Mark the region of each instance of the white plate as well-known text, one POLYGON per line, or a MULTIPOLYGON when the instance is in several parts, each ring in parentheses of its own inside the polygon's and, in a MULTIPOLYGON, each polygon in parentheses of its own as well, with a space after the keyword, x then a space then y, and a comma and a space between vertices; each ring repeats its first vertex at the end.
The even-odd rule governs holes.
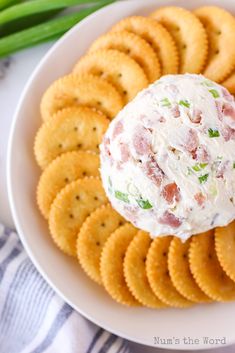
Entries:
POLYGON ((77 261, 63 255, 53 244, 48 233, 47 225, 38 212, 35 200, 35 192, 40 172, 35 163, 33 153, 34 136, 41 123, 39 111, 40 100, 43 93, 52 81, 70 71, 77 60, 86 50, 95 38, 109 29, 112 25, 123 17, 135 14, 147 14, 158 6, 172 4, 189 8, 206 4, 213 4, 222 5, 235 13, 235 2, 231 0, 196 0, 147 0, 140 1, 118 2, 92 15, 76 26, 59 41, 44 58, 31 77, 24 91, 16 112, 9 145, 8 164, 8 188, 11 206, 15 223, 24 245, 36 267, 55 290, 74 308, 90 320, 104 328, 118 335, 139 343, 165 348, 180 349, 203 349, 220 346, 224 343, 215 344, 202 342, 204 337, 215 338, 225 338, 227 344, 235 343, 235 332, 234 328, 235 316, 235 303, 206 305, 184 310, 169 309, 160 311, 143 308, 127 308, 117 304, 107 295, 103 289, 92 282, 88 278, 79 267, 77 261), (184 336, 199 340, 198 344, 184 344, 184 336), (164 339, 172 339, 174 344, 158 343, 153 337, 164 339))

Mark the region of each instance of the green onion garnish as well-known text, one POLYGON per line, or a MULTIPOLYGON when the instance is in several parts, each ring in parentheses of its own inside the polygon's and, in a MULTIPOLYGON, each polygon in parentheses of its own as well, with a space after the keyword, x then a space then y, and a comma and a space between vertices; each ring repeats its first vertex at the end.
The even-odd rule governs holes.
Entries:
POLYGON ((202 184, 206 182, 208 180, 209 174, 205 174, 205 175, 198 177, 200 184, 202 184))
POLYGON ((120 200, 126 203, 130 203, 129 199, 128 194, 126 194, 124 193, 119 191, 115 191, 115 197, 120 200))
POLYGON ((209 91, 213 96, 215 98, 219 98, 220 96, 217 90, 213 89, 209 90, 209 91))
POLYGON ((189 108, 190 108, 190 103, 186 100, 180 100, 179 103, 179 105, 189 108))
POLYGON ((147 209, 151 209, 153 207, 148 200, 138 199, 140 200, 136 200, 136 201, 141 208, 146 210, 147 209))
POLYGON ((210 138, 215 138, 220 136, 220 134, 218 130, 217 129, 213 129, 212 128, 208 129, 208 134, 210 138))
POLYGON ((164 107, 171 107, 171 104, 168 98, 165 98, 161 100, 161 105, 164 107))
POLYGON ((104 0, 89 8, 86 8, 78 12, 60 17, 21 31, 17 33, 12 34, 0 39, 0 57, 3 57, 12 53, 18 50, 29 47, 33 45, 47 41, 52 39, 57 38, 63 34, 68 30, 87 16, 99 9, 113 2, 114 1, 108 0, 104 0))

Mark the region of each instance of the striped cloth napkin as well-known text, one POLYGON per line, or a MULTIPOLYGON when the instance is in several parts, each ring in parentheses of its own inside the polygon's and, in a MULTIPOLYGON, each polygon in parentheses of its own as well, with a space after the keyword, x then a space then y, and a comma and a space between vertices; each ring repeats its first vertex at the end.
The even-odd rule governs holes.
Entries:
POLYGON ((37 271, 24 250, 16 233, 15 232, 0 225, 0 353, 102 353, 130 353, 127 342, 116 336, 111 334, 96 326, 84 318, 59 298, 47 284, 37 271))

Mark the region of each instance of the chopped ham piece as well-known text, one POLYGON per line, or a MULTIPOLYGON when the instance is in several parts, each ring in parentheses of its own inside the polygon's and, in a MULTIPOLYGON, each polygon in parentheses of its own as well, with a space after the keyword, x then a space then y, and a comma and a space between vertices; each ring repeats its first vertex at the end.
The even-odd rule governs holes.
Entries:
POLYGON ((201 110, 197 109, 194 109, 192 113, 193 114, 189 114, 189 119, 190 119, 192 123, 197 124, 199 124, 201 122, 202 118, 202 114, 201 110))
POLYGON ((143 170, 146 175, 153 181, 155 185, 160 186, 164 177, 164 173, 153 156, 151 156, 149 161, 148 161, 144 164, 143 165, 143 170))
POLYGON ((224 138, 226 142, 230 140, 235 138, 235 130, 231 128, 228 126, 223 126, 221 130, 221 133, 224 138))
POLYGON ((148 155, 151 151, 151 139, 152 135, 151 135, 150 131, 141 126, 137 126, 136 130, 133 135, 133 146, 135 150, 138 155, 148 155))
POLYGON ((112 137, 114 139, 123 132, 123 125, 122 121, 119 121, 114 125, 112 137))
POLYGON ((179 228, 182 223, 182 221, 173 214, 167 211, 165 211, 163 215, 159 220, 159 223, 171 226, 173 228, 179 228))
POLYGON ((179 106, 177 105, 175 106, 171 109, 171 113, 172 112, 174 118, 179 118, 180 117, 180 113, 179 106))
POLYGON ((103 144, 105 153, 108 157, 111 156, 110 147, 110 138, 107 138, 105 135, 103 139, 103 144))
POLYGON ((185 149, 189 152, 193 152, 197 148, 199 143, 198 136, 196 131, 192 129, 189 129, 184 145, 185 149))
POLYGON ((234 98, 224 86, 222 89, 223 98, 224 97, 227 101, 231 102, 234 102, 234 98))
POLYGON ((181 196, 180 195, 180 190, 177 185, 176 183, 173 183, 165 185, 162 191, 162 195, 166 201, 170 204, 174 202, 174 201, 179 202, 181 196))
POLYGON ((206 199, 206 196, 204 195, 200 192, 194 195, 194 199, 196 200, 199 206, 202 206, 204 203, 206 199))
POLYGON ((129 148, 127 144, 121 143, 120 146, 121 162, 126 163, 130 158, 130 152, 129 148))
POLYGON ((224 162, 221 162, 218 167, 216 174, 216 178, 220 179, 223 178, 229 163, 228 161, 224 162))
POLYGON ((210 162, 211 158, 211 157, 206 146, 204 145, 200 145, 193 153, 194 159, 201 163, 206 163, 210 162))
POLYGON ((235 120, 235 111, 234 107, 230 104, 229 103, 225 103, 223 106, 222 111, 225 116, 229 116, 230 117, 234 120, 235 120))

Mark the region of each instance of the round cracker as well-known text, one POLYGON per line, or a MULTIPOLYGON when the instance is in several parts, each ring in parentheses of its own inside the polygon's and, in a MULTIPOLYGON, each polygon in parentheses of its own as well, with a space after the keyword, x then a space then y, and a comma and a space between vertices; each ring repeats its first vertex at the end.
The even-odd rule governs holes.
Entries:
POLYGON ((210 302, 211 300, 199 287, 195 281, 190 270, 188 255, 191 239, 188 239, 186 242, 182 243, 180 239, 175 237, 171 242, 168 255, 168 267, 171 279, 175 287, 179 293, 187 299, 193 302, 199 303, 210 302))
POLYGON ((179 54, 180 62, 180 73, 200 73, 205 65, 208 53, 208 44, 206 32, 201 23, 194 14, 187 10, 179 7, 171 6, 167 6, 158 9, 151 14, 151 17, 155 19, 165 27, 170 33, 176 42, 179 54))
POLYGON ((161 67, 162 75, 170 74, 174 74, 178 73, 178 54, 174 40, 170 34, 162 25, 158 23, 153 19, 140 16, 132 16, 124 19, 117 23, 112 29, 112 31, 122 31, 124 30, 136 34, 149 43, 154 50, 158 56, 160 63, 161 67))
POLYGON ((124 262, 124 272, 126 281, 129 288, 135 298, 145 306, 152 308, 162 308, 167 306, 154 294, 151 288, 148 281, 146 271, 146 265, 145 267, 147 253, 151 244, 151 239, 148 233, 143 231, 139 231, 130 244, 127 250, 124 262))
POLYGON ((235 95, 235 71, 233 71, 231 75, 224 81, 223 80, 222 84, 231 94, 235 95))
POLYGON ((87 74, 79 75, 70 74, 56 81, 47 89, 42 98, 41 105, 41 114, 43 120, 47 120, 60 110, 74 106, 84 105, 102 112, 111 119, 115 117, 119 111, 123 108, 124 102, 121 96, 115 88, 109 83, 101 78, 87 74))
POLYGON ((172 240, 171 235, 166 237, 160 237, 155 239, 152 243, 148 252, 147 256, 146 267, 148 279, 151 287, 154 293, 166 304, 170 306, 181 308, 190 307, 193 303, 181 295, 176 289, 173 284, 169 274, 168 265, 168 255, 170 244, 172 240))
POLYGON ((204 233, 193 237, 190 247, 189 252, 189 256, 190 268, 193 275, 197 283, 202 290, 212 299, 216 301, 220 301, 224 302, 228 301, 235 300, 235 284, 226 274, 223 270, 221 266, 217 257, 215 249, 214 230, 204 233))
POLYGON ((123 262, 126 251, 130 243, 138 231, 130 224, 128 223, 118 228, 111 236, 110 236, 105 245, 101 257, 100 268, 102 280, 105 288, 112 298, 118 302, 122 304, 130 306, 135 306, 140 304, 133 296, 129 290, 125 281, 123 267, 123 262))
POLYGON ((117 50, 123 52, 129 56, 137 62, 144 71, 150 84, 160 78, 161 74, 160 64, 158 57, 152 47, 143 39, 137 35, 127 31, 121 31, 119 32, 110 32, 98 38, 92 45, 89 52, 93 52, 102 49, 112 49, 117 50))
POLYGON ((228 226, 220 228, 216 228, 215 233, 215 242, 216 252, 220 263, 223 269, 230 278, 235 282, 235 262, 234 258, 235 254, 235 221, 231 223, 228 226))
POLYGON ((99 167, 100 163, 98 155, 92 152, 88 151, 74 151, 72 152, 68 152, 63 154, 57 158, 50 164, 48 166, 42 174, 39 181, 37 189, 37 202, 40 210, 43 216, 47 219, 49 215, 50 208, 57 194, 69 183, 78 179, 88 176, 99 176, 99 167))
POLYGON ((51 207, 49 217, 49 227, 53 240, 60 249, 67 254, 72 256, 76 256, 76 240, 81 227, 86 218, 96 209, 102 205, 107 203, 108 201, 100 179, 92 177, 80 179, 67 185, 56 197, 51 207))
POLYGON ((81 58, 76 65, 74 69, 74 73, 78 74, 82 74, 86 73, 98 76, 106 80, 117 88, 119 92, 122 96, 125 102, 129 102, 143 89, 148 85, 148 81, 146 76, 142 68, 132 59, 127 55, 121 52, 116 50, 107 49, 102 49, 95 52, 90 53, 81 58))
POLYGON ((232 72, 235 65, 235 49, 234 42, 235 24, 235 20, 233 16, 228 12, 221 8, 214 6, 206 6, 198 8, 193 12, 200 20, 203 24, 206 29, 209 41, 209 51, 208 62, 206 67, 203 73, 208 78, 217 82, 222 82, 232 72))
POLYGON ((59 112, 41 126, 36 136, 34 148, 35 156, 39 166, 44 169, 56 158, 65 152, 82 150, 84 151, 89 150, 98 153, 100 144, 103 136, 109 125, 109 120, 102 114, 98 113, 98 112, 86 107, 76 107, 74 108, 67 108, 59 112))
POLYGON ((119 227, 126 223, 124 219, 108 204, 102 206, 91 214, 86 220, 83 224, 80 230, 77 240, 77 255, 80 263, 83 269, 90 278, 99 284, 102 284, 102 280, 100 272, 100 264, 101 254, 104 246, 107 240, 114 231, 119 227))

